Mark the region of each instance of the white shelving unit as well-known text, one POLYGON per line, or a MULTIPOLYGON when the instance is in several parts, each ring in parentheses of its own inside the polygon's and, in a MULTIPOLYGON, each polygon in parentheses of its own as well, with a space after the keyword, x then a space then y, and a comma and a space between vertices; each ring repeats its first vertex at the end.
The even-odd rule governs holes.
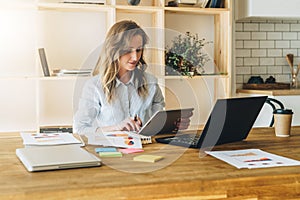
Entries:
MULTIPOLYGON (((14 44, 8 52, 13 53, 14 49, 18 49, 18 54, 24 61, 4 59, 0 63, 0 70, 5 73, 0 74, 0 83, 8 87, 1 87, 0 91, 5 101, 0 103, 0 109, 4 111, 6 118, 0 117, 0 132, 38 130, 40 126, 71 126, 73 114, 76 110, 78 99, 82 85, 88 77, 43 77, 37 50, 41 47, 45 48, 48 62, 50 69, 59 68, 67 69, 82 68, 92 68, 97 58, 97 51, 102 43, 109 28, 116 22, 123 19, 132 19, 141 25, 150 37, 150 43, 145 53, 149 67, 147 70, 157 76, 162 89, 165 95, 167 108, 184 107, 195 107, 193 123, 198 124, 204 122, 216 98, 231 96, 231 30, 232 4, 231 0, 226 0, 226 8, 213 9, 209 8, 181 7, 166 7, 167 1, 161 0, 143 1, 137 6, 127 5, 127 1, 119 0, 107 0, 105 5, 60 3, 56 0, 30 0, 22 1, 14 0, 15 3, 8 6, 3 15, 12 16, 18 19, 22 17, 20 21, 9 20, 5 21, 7 28, 13 26, 20 35, 9 38, 8 48, 14 44), (165 46, 172 40, 172 35, 179 33, 183 34, 187 31, 198 34, 214 43, 206 49, 212 59, 211 63, 206 66, 207 72, 216 74, 199 76, 191 78, 185 77, 165 76, 164 57, 165 46)), ((5 41, 5 36, 0 34, 0 40, 5 41)))

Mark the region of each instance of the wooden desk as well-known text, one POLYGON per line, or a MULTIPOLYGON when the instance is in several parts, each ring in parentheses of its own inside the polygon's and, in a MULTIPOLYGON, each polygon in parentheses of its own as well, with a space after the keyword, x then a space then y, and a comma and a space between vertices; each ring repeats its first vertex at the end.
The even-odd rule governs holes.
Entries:
MULTIPOLYGON (((210 156, 199 157, 199 150, 193 149, 187 149, 178 159, 166 166, 167 161, 175 157, 184 148, 156 143, 144 146, 145 153, 158 154, 167 153, 165 159, 156 163, 142 163, 132 161, 131 154, 122 158, 111 158, 103 159, 104 165, 100 167, 75 169, 31 173, 27 172, 15 155, 15 149, 23 147, 21 138, 16 134, 0 134, 1 145, 0 150, 0 199, 26 199, 30 200, 37 199, 78 199, 82 200, 107 199, 229 199, 300 199, 300 167, 290 167, 255 169, 238 169, 210 156), (133 171, 135 169, 141 173, 130 173, 125 171, 133 171), (154 168, 158 169, 151 172, 154 168), (141 171, 150 171, 144 173, 141 171)), ((300 127, 293 127, 291 138, 276 138, 272 128, 256 129, 252 130, 246 141, 218 146, 213 150, 227 150, 253 148, 257 148, 280 155, 300 160, 300 127)), ((88 147, 92 152, 95 147, 88 147)))

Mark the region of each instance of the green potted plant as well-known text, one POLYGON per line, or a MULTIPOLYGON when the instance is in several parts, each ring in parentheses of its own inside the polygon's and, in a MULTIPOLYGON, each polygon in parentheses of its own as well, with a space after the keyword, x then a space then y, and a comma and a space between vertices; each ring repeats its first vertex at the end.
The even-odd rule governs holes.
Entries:
POLYGON ((204 64, 210 60, 209 55, 204 51, 203 47, 207 44, 212 42, 205 41, 205 39, 199 39, 198 34, 192 35, 188 32, 184 35, 180 34, 173 40, 171 46, 166 48, 165 57, 166 70, 165 71, 166 75, 185 75, 189 76, 200 75, 204 73, 204 64))

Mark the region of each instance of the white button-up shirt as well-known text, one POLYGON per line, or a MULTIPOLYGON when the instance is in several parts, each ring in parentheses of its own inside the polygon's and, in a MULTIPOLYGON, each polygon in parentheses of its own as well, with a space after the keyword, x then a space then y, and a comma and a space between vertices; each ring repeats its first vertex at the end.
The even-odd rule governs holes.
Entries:
POLYGON ((117 79, 115 94, 111 103, 108 103, 101 84, 100 75, 95 76, 88 80, 83 87, 82 94, 79 100, 78 109, 74 117, 74 123, 73 128, 75 133, 86 134, 95 133, 97 128, 99 127, 116 125, 125 119, 137 115, 141 118, 142 122, 144 123, 156 112, 163 109, 165 105, 164 98, 157 81, 157 78, 145 72, 146 81, 147 79, 148 95, 144 98, 139 95, 137 90, 138 86, 134 79, 134 73, 133 73, 129 82, 125 84, 117 79))

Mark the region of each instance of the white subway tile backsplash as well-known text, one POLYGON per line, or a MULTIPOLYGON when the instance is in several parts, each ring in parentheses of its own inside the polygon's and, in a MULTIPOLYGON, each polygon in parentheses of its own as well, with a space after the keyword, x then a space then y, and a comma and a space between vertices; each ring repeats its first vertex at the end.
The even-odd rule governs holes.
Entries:
POLYGON ((275 31, 290 31, 290 24, 275 24, 275 31))
POLYGON ((292 54, 297 55, 297 51, 298 53, 297 49, 283 49, 283 54, 284 56, 288 54, 292 54))
POLYGON ((251 35, 250 32, 236 32, 235 36, 236 38, 236 40, 250 40, 251 39, 251 35))
POLYGON ((259 24, 255 23, 244 23, 244 31, 258 31, 259 29, 259 24))
POLYGON ((268 49, 267 52, 267 56, 270 57, 282 57, 282 49, 268 49))
POLYGON ((243 75, 236 75, 236 83, 243 83, 244 82, 243 79, 244 78, 243 75))
POLYGON ((281 40, 282 38, 282 33, 280 32, 267 32, 267 40, 281 40))
POLYGON ((280 66, 284 65, 287 65, 288 64, 287 61, 285 57, 285 54, 283 57, 275 58, 275 65, 282 65, 280 66))
POLYGON ((277 82, 290 82, 290 68, 286 60, 285 56, 290 53, 294 54, 295 64, 300 63, 300 20, 290 19, 285 19, 283 20, 279 19, 277 20, 246 20, 237 22, 235 28, 235 54, 236 84, 236 88, 241 88, 243 83, 247 83, 247 82, 251 76, 261 76, 264 80, 270 76, 274 76, 277 82))
POLYGON ((242 58, 236 58, 235 62, 236 66, 243 66, 244 63, 244 59, 242 58))
POLYGON ((251 67, 237 67, 236 70, 236 74, 239 75, 247 74, 251 74, 251 67))
POLYGON ((275 41, 271 41, 265 40, 267 41, 260 41, 260 48, 274 48, 275 46, 275 41))
POLYGON ((252 32, 252 39, 255 40, 266 40, 267 38, 267 33, 265 32, 252 32))
POLYGON ((267 69, 268 73, 271 74, 282 74, 282 67, 280 66, 268 66, 267 69))
POLYGON ((244 41, 236 41, 235 44, 235 48, 240 48, 238 49, 244 48, 244 41))
POLYGON ((283 40, 296 40, 298 35, 297 36, 297 32, 283 32, 283 40))
POLYGON ((283 74, 291 74, 291 70, 289 65, 286 63, 286 65, 282 67, 282 69, 283 71, 282 70, 283 74))
POLYGON ((256 41, 253 40, 249 41, 244 41, 244 48, 259 48, 259 41, 256 41))
POLYGON ((291 31, 294 31, 299 32, 300 30, 300 24, 291 24, 291 31))
POLYGON ((267 55, 267 50, 265 49, 255 49, 251 50, 252 52, 252 57, 266 57, 267 55))
POLYGON ((236 23, 235 27, 235 31, 239 32, 237 31, 243 31, 243 23, 236 23))
POLYGON ((261 23, 259 27, 260 27, 260 31, 274 31, 275 29, 275 25, 270 23, 261 23))
POLYGON ((285 41, 277 40, 279 41, 275 41, 275 48, 290 48, 290 41, 285 41))
POLYGON ((249 49, 236 49, 236 57, 251 57, 251 50, 249 49))
POLYGON ((273 58, 260 58, 259 63, 260 61, 260 65, 264 65, 271 66, 269 65, 274 66, 275 64, 275 59, 273 58))
POLYGON ((244 66, 253 66, 254 65, 258 66, 259 64, 259 58, 244 58, 244 66))
POLYGON ((290 76, 286 74, 277 74, 275 77, 276 81, 279 82, 283 82, 290 83, 290 76))
POLYGON ((300 48, 300 41, 299 41, 293 40, 295 41, 291 41, 291 48, 300 48))
POLYGON ((252 74, 259 74, 259 75, 263 74, 267 74, 267 67, 261 66, 257 66, 259 67, 252 67, 252 74))

